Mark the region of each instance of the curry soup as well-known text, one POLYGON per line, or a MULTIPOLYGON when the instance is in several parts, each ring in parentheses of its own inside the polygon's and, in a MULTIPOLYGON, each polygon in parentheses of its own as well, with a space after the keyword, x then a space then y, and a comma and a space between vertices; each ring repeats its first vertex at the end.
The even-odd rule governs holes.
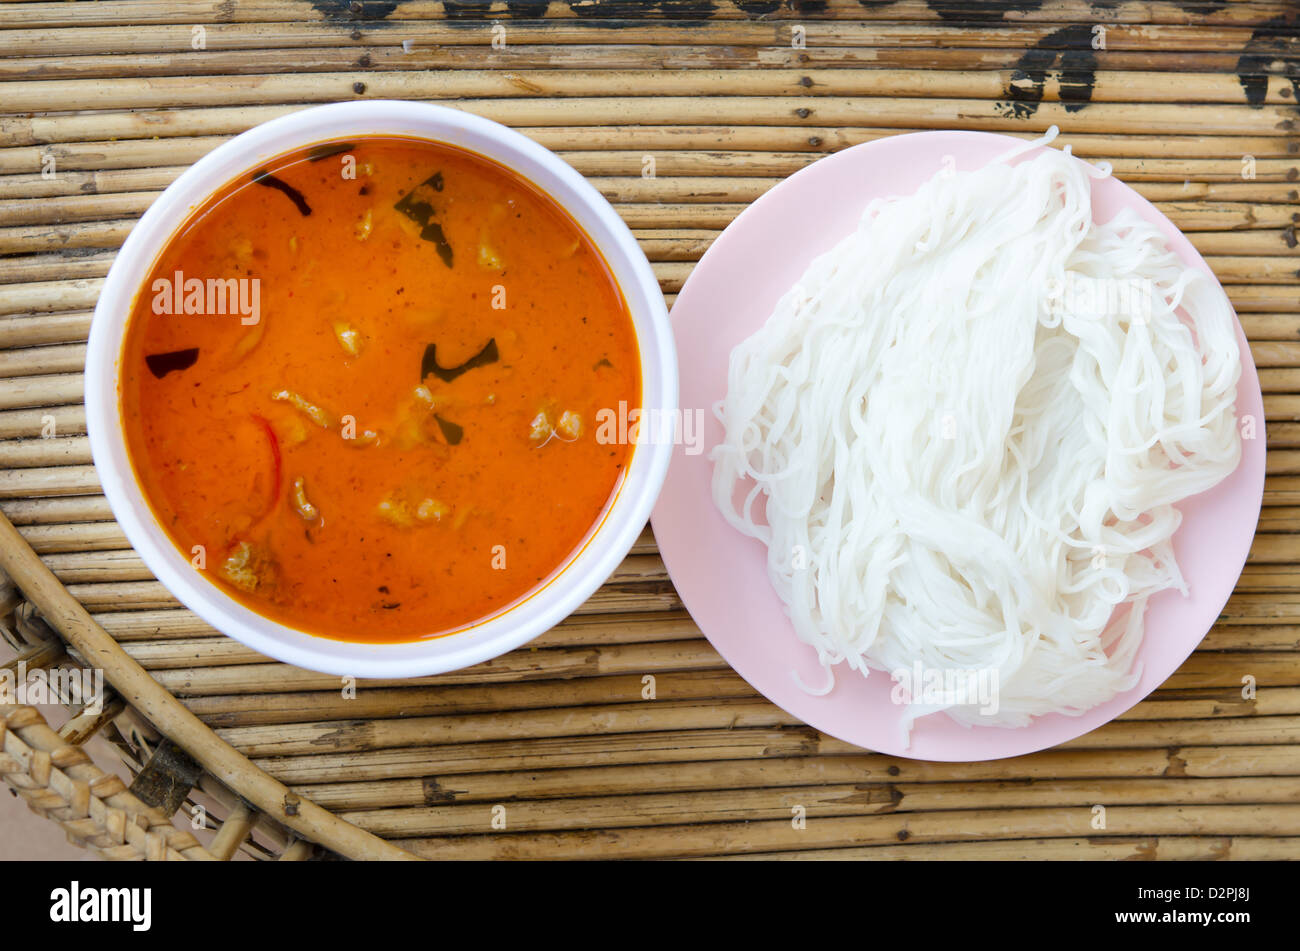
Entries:
POLYGON ((641 405, 636 333, 620 290, 591 240, 553 200, 518 175, 480 156, 453 147, 395 137, 362 137, 283 156, 220 191, 193 214, 162 252, 131 314, 122 354, 121 410, 133 469, 158 520, 198 570, 251 610, 302 631, 348 641, 401 642, 457 630, 506 607, 539 586, 580 546, 613 498, 633 447, 601 436, 600 420, 611 410, 641 405))

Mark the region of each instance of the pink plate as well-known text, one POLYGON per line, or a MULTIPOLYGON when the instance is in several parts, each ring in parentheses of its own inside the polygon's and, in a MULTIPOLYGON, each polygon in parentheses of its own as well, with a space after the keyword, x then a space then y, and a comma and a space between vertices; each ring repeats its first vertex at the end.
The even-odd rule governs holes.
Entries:
MULTIPOLYGON (((868 680, 839 665, 834 689, 822 698, 805 693, 792 679, 793 670, 810 686, 825 682, 813 649, 800 642, 766 576, 764 546, 735 532, 713 507, 708 451, 721 440, 721 428, 710 408, 725 395, 728 358, 733 346, 763 325, 780 297, 815 258, 853 231, 869 199, 909 194, 952 160, 959 171, 979 168, 1022 140, 979 132, 925 132, 882 139, 841 151, 798 172, 761 197, 732 223, 705 254, 678 297, 671 314, 679 348, 682 412, 703 411, 703 434, 679 441, 653 520, 654 533, 670 575, 688 610, 717 650, 753 686, 778 706, 823 732, 865 748, 921 760, 976 761, 1025 754, 1071 740, 1119 716, 1167 679, 1197 646, 1224 606, 1245 563, 1260 512, 1265 470, 1264 415, 1258 377, 1239 324, 1237 330, 1243 361, 1237 404, 1238 416, 1254 416, 1257 437, 1243 441, 1243 458, 1237 470, 1219 486, 1180 505, 1184 519, 1173 545, 1191 592, 1188 598, 1170 590, 1150 599, 1140 659, 1144 671, 1136 688, 1076 717, 1053 715, 1039 718, 1026 728, 962 727, 941 714, 919 719, 905 748, 899 727, 903 708, 890 701, 890 676, 876 671, 868 680)), ((1104 222, 1126 206, 1160 227, 1181 259, 1209 274, 1209 268, 1187 239, 1146 200, 1118 180, 1110 178, 1093 183, 1094 216, 1104 222)))

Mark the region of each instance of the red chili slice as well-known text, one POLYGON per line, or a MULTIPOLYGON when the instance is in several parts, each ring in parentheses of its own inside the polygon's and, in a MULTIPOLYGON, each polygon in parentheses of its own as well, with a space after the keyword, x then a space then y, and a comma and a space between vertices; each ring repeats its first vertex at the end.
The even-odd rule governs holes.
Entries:
POLYGON ((271 450, 273 465, 272 469, 273 475, 271 499, 259 520, 266 518, 277 504, 280 492, 282 472, 282 458, 278 439, 273 428, 267 419, 257 414, 252 414, 252 418, 261 426, 267 437, 271 450))

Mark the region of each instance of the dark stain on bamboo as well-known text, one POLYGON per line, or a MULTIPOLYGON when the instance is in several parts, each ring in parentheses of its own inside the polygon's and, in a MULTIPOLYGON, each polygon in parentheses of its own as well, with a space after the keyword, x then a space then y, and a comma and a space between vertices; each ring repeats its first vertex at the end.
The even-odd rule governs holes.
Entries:
POLYGON ((567 5, 576 17, 590 21, 599 19, 603 28, 614 29, 641 26, 643 21, 650 19, 672 20, 676 25, 688 27, 703 27, 717 12, 717 5, 710 0, 653 0, 649 2, 593 2, 589 0, 570 0, 567 5))
MULTIPOLYGON (((1031 2, 1005 2, 1005 0, 927 0, 927 7, 945 21, 953 25, 982 29, 987 27, 990 22, 1003 22, 1008 13, 1023 14, 1036 11, 1042 7, 1042 0, 1031 0, 1031 2)), ((862 4, 866 6, 878 6, 881 4, 862 4)))
MULTIPOLYGON (((501 16, 502 11, 492 11, 496 0, 446 0, 444 7, 445 15, 450 19, 475 20, 491 20, 501 16)), ((506 0, 504 13, 513 19, 539 19, 545 16, 550 0, 506 0)))
MULTIPOLYGON (((1155 861, 1157 857, 1157 840, 1153 838, 1144 838, 1134 846, 1134 854, 1127 859, 1131 861, 1155 861)), ((1112 844, 1107 837, 1089 837, 1087 840, 1089 845, 1108 846, 1112 844)))
POLYGON ((324 732, 310 740, 311 746, 331 748, 340 751, 344 751, 365 748, 373 738, 374 722, 366 720, 348 720, 339 722, 337 728, 324 732))
POLYGON ((1278 17, 1267 21, 1254 30, 1251 37, 1246 43, 1237 65, 1238 78, 1248 103, 1258 109, 1265 104, 1270 73, 1279 73, 1291 82, 1291 94, 1300 99, 1300 63, 1289 57, 1300 37, 1300 26, 1293 17, 1278 17), (1275 63, 1281 63, 1280 71, 1273 68, 1275 63))
POLYGON ((457 797, 454 793, 444 788, 436 777, 428 776, 421 779, 424 805, 431 806, 455 801, 457 797))
POLYGON ((835 799, 839 803, 863 805, 874 805, 883 807, 872 811, 876 813, 889 813, 897 811, 905 795, 891 783, 864 783, 854 786, 854 793, 835 799))
POLYGON ((762 752, 764 757, 797 756, 811 756, 820 753, 820 733, 813 728, 805 726, 778 726, 772 729, 782 738, 782 744, 765 746, 762 752), (791 741, 788 745, 787 740, 791 741))
POLYGON ((1060 99, 1067 114, 1083 110, 1091 101, 1094 89, 1097 59, 1092 46, 1093 37, 1092 26, 1088 24, 1074 24, 1053 32, 1042 38, 1020 58, 1005 91, 1007 102, 999 104, 999 109, 1005 116, 1027 119, 1033 116, 1042 100, 1049 72, 1057 72, 1060 99))
POLYGON ((392 14, 398 6, 397 2, 388 2, 388 0, 337 0, 312 0, 311 7, 328 18, 347 20, 359 19, 366 20, 382 20, 392 14))

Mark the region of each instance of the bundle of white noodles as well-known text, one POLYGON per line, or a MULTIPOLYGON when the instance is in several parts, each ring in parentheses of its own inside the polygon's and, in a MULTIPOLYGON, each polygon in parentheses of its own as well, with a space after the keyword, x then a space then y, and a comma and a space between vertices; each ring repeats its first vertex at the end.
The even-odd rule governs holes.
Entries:
POLYGON ((1018 726, 1047 713, 1078 714, 1135 685, 1145 603, 1155 591, 1185 588, 1169 542, 1181 519, 1173 503, 1216 485, 1236 467, 1241 449, 1233 407, 1241 362, 1228 301, 1216 283, 1178 261, 1156 228, 1126 210, 1102 226, 1093 223, 1089 179, 1109 174, 1051 148, 1013 165, 1006 160, 1054 137, 1056 129, 975 172, 938 174, 911 197, 870 204, 856 233, 813 262, 763 326, 731 354, 727 396, 715 409, 727 433, 713 453, 715 502, 733 526, 768 545, 768 572, 797 632, 827 667, 846 662, 853 670, 987 672, 998 690, 996 715, 981 714, 975 704, 917 703, 905 708, 904 729, 918 716, 942 710, 961 723, 1018 726))

